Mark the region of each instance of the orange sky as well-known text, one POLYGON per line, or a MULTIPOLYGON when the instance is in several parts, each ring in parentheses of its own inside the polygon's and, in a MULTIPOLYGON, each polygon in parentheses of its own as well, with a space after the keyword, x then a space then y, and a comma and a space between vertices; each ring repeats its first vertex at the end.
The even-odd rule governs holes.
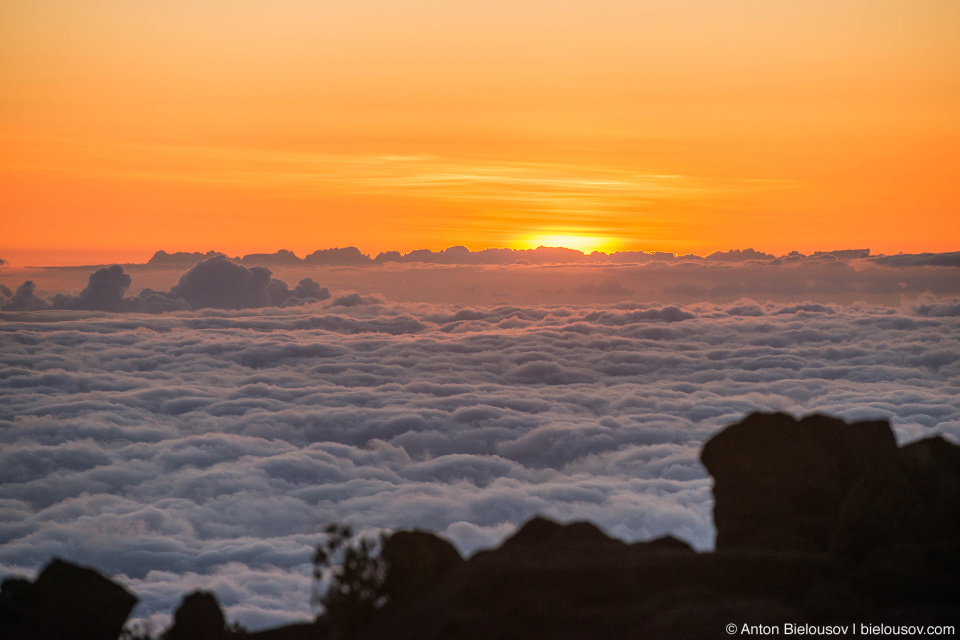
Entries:
POLYGON ((0 256, 15 264, 63 264, 146 259, 155 250, 219 250, 234 254, 289 248, 302 255, 317 248, 354 245, 364 251, 534 246, 565 236, 579 248, 664 250, 685 253, 750 247, 774 253, 868 247, 882 253, 960 250, 960 3, 953 0, 659 0, 487 0, 483 2, 355 0, 347 4, 309 0, 165 0, 159 3, 122 0, 3 0, 0 4, 0 217, 0 256))

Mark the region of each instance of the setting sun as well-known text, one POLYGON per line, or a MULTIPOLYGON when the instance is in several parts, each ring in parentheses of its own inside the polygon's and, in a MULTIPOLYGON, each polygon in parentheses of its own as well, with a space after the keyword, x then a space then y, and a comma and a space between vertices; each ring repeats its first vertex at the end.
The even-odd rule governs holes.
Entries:
POLYGON ((577 250, 587 254, 596 251, 608 252, 616 251, 619 247, 617 241, 612 238, 587 235, 582 235, 558 233, 554 234, 545 234, 533 235, 516 242, 517 248, 532 249, 539 247, 560 247, 577 250))

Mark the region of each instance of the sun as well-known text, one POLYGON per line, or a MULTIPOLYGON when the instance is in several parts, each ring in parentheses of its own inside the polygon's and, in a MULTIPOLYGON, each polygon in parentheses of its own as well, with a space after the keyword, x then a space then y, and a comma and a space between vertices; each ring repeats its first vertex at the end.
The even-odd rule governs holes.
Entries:
POLYGON ((534 234, 518 239, 517 245, 523 248, 550 247, 562 247, 581 251, 586 254, 596 251, 609 252, 616 249, 617 239, 587 234, 559 233, 534 234))

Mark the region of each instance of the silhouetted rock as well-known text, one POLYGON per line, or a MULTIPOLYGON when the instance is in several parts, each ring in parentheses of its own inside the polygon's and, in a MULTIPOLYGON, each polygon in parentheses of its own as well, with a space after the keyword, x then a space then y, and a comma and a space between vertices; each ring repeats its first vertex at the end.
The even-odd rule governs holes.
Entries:
POLYGON ((798 421, 784 414, 754 414, 724 430, 705 444, 701 459, 716 481, 714 517, 717 533, 717 549, 755 548, 826 551, 851 564, 853 587, 885 610, 897 607, 912 611, 918 605, 956 610, 960 605, 960 448, 937 436, 897 448, 888 422, 849 423, 817 414, 798 421))
POLYGON ((610 538, 589 522, 560 524, 541 517, 532 519, 496 549, 482 552, 428 581, 399 606, 385 606, 357 637, 373 639, 620 638, 697 638, 726 636, 726 624, 744 625, 851 624, 865 620, 901 624, 957 624, 960 610, 960 448, 938 437, 898 448, 887 421, 850 423, 818 414, 798 420, 784 414, 754 414, 720 432, 704 446, 702 460, 715 479, 717 552, 697 553, 673 537, 631 544, 610 538))
POLYGON ((848 495, 838 521, 833 550, 858 562, 861 588, 888 604, 926 602, 946 604, 960 602, 960 448, 939 437, 935 437, 908 444, 899 450, 898 465, 862 475, 848 495))
POLYGON ((822 585, 832 585, 831 591, 843 593, 850 578, 844 568, 829 555, 749 551, 699 555, 674 537, 630 545, 607 536, 592 524, 580 522, 563 525, 537 516, 495 550, 481 552, 442 576, 434 587, 397 607, 385 607, 358 637, 371 639, 544 638, 558 639, 607 638, 713 637, 722 634, 723 625, 714 625, 725 613, 757 611, 759 602, 771 620, 778 615, 799 616, 810 594, 822 585))
POLYGON ((225 637, 225 619, 221 609, 216 599, 212 593, 203 591, 195 591, 185 597, 174 615, 174 625, 163 634, 163 640, 219 640, 225 637))
POLYGON ((817 414, 799 420, 782 413, 768 414, 754 413, 741 422, 728 427, 705 443, 701 456, 704 465, 714 478, 714 522, 717 530, 716 549, 757 548, 829 552, 843 504, 853 486, 866 472, 895 470, 898 452, 892 430, 886 421, 849 423, 817 414))
POLYGON ((384 592, 392 603, 415 598, 436 584, 443 576, 462 565, 464 561, 454 546, 449 542, 431 533, 422 531, 398 531, 389 536, 384 543, 380 556, 386 561, 388 569, 384 585, 384 592))
POLYGON ((55 558, 43 570, 32 584, 21 578, 12 578, 4 581, 0 599, 0 636, 6 640, 116 640, 137 598, 120 586, 91 569, 81 567, 55 558))
POLYGON ((694 553, 694 549, 690 545, 690 544, 671 535, 667 535, 647 541, 643 541, 635 542, 629 545, 631 549, 649 551, 653 552, 660 551, 668 551, 694 553))
POLYGON ((583 521, 561 524, 540 516, 536 516, 523 525, 515 534, 503 542, 496 551, 480 552, 479 557, 495 554, 499 557, 516 556, 546 560, 562 557, 568 560, 578 556, 587 556, 594 557, 607 551, 622 551, 628 547, 625 542, 611 538, 591 523, 583 521))

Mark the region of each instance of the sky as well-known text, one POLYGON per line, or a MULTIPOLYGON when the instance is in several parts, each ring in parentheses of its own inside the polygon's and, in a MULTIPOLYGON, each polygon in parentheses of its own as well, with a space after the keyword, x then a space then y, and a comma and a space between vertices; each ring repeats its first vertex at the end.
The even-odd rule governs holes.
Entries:
POLYGON ((168 2, 4 0, 0 4, 0 211, 0 257, 14 265, 145 261, 154 251, 223 251, 231 255, 287 248, 302 255, 319 248, 354 245, 365 251, 563 245, 588 251, 628 249, 698 253, 748 247, 774 253, 865 247, 879 253, 957 250, 960 226, 960 4, 950 0, 621 1, 493 0, 482 3, 368 0, 353 2, 174 0, 168 2))

